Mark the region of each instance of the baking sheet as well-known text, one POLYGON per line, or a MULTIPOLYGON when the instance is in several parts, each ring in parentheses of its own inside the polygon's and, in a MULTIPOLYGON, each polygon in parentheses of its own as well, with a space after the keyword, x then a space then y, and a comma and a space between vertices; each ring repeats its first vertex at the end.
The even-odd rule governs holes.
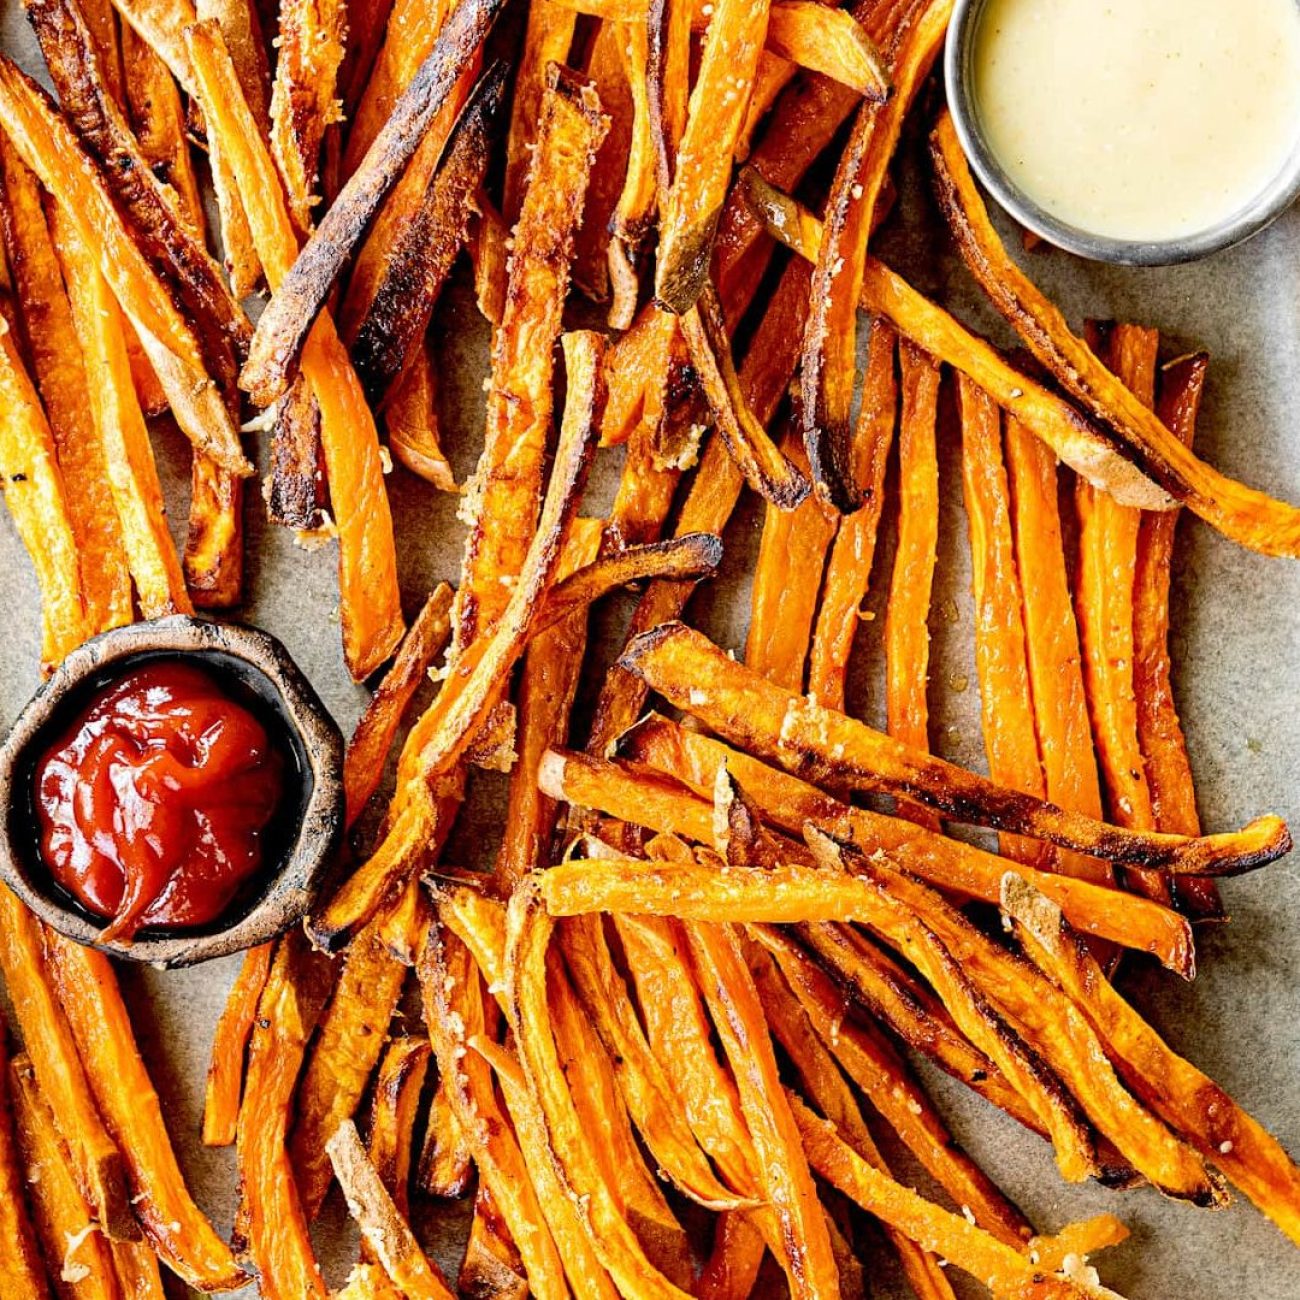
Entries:
MULTIPOLYGON (((1300 211, 1294 211, 1248 245, 1192 267, 1140 271, 1090 265, 1053 250, 1032 255, 1029 270, 1079 327, 1085 315, 1132 320, 1162 328, 1167 356, 1204 346, 1213 358, 1197 449, 1226 472, 1300 502, 1300 432, 1294 412, 1300 385, 1300 211)), ((1207 830, 1224 829, 1272 809, 1300 828, 1293 735, 1300 726, 1300 564, 1251 555, 1189 519, 1180 529, 1174 592, 1175 678, 1207 830)), ((1156 969, 1129 967, 1124 987, 1174 1045, 1226 1087, 1292 1150, 1300 1154, 1300 856, 1222 887, 1233 923, 1200 933, 1200 974, 1192 986, 1156 969)), ((1132 1239, 1100 1260, 1104 1280, 1133 1300, 1196 1296, 1203 1300, 1292 1300, 1300 1294, 1300 1254, 1239 1196, 1228 1210, 1210 1214, 1166 1201, 1150 1189, 1120 1194, 1060 1183, 1048 1148, 967 1091, 921 1068, 959 1138, 1044 1232, 1074 1217, 1110 1210, 1130 1224, 1132 1239)), ((232 1152, 205 1150, 198 1141, 203 1081, 212 1029, 239 962, 233 958, 179 973, 123 968, 125 992, 183 1164, 201 1202, 225 1232, 234 1213, 236 1180, 232 1152)), ((260 518, 259 501, 249 510, 247 600, 239 615, 282 638, 346 732, 367 698, 343 670, 339 644, 333 548, 307 554, 260 518)), ((983 770, 959 468, 951 435, 941 439, 942 549, 932 620, 931 735, 938 753, 983 770)), ((950 250, 915 164, 905 169, 902 206, 880 238, 881 256, 970 324, 1011 342, 950 250)), ((458 478, 470 471, 481 443, 487 335, 463 275, 439 309, 441 413, 458 478)), ((457 579, 462 533, 453 500, 398 469, 390 479, 404 598, 410 613, 437 579, 457 579)), ((0 724, 7 728, 36 683, 38 611, 35 584, 8 515, 0 513, 0 724)), ((743 649, 749 577, 762 521, 761 504, 746 496, 728 532, 724 576, 696 598, 691 615, 725 647, 743 649)), ((880 658, 876 652, 891 540, 889 520, 851 680, 850 705, 870 721, 881 721, 880 658)), ((505 787, 503 778, 477 773, 474 793, 448 850, 448 861, 480 866, 489 861, 505 787)), ((353 1239, 336 1192, 314 1230, 330 1281, 340 1281, 353 1257, 353 1239)), ((188 455, 178 434, 160 430, 157 445, 178 540, 184 540, 188 455)), ((421 1215, 418 1227, 451 1270, 466 1207, 436 1205, 421 1215)), ((620 596, 595 615, 592 660, 605 662, 618 646, 631 601, 620 596)), ((0 16, 0 44, 34 72, 39 64, 17 3, 0 16)), ((620 456, 615 451, 600 456, 584 509, 597 513, 611 498, 620 456)), ((885 1300, 907 1294, 885 1250, 870 1251, 871 1292, 885 1300)))

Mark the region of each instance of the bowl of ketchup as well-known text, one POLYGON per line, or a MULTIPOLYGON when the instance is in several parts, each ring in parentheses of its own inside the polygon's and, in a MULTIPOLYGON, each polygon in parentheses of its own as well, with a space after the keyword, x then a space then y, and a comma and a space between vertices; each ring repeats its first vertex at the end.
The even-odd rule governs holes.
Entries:
POLYGON ((0 750, 0 794, 6 810, 0 829, 0 876, 45 923, 66 936, 130 959, 168 966, 191 964, 261 943, 303 918, 336 857, 343 817, 343 737, 281 643, 255 628, 178 616, 115 629, 79 647, 33 697, 0 750))

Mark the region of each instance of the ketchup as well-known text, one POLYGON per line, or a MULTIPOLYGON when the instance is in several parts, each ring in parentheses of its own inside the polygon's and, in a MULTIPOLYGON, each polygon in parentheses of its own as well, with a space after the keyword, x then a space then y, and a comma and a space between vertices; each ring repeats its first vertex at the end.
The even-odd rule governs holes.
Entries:
POLYGON ((185 662, 162 659, 145 663, 100 690, 40 760, 34 773, 41 856, 58 883, 92 912, 112 919, 101 937, 130 939, 140 927, 196 927, 216 920, 263 863, 263 837, 284 795, 283 759, 260 720, 209 672, 185 662))

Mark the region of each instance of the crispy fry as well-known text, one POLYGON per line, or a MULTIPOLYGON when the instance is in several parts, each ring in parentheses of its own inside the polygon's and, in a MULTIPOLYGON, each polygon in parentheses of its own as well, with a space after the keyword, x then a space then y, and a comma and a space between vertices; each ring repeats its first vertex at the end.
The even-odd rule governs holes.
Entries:
POLYGON ((184 560, 186 580, 194 602, 205 608, 229 608, 241 602, 243 582, 243 482, 201 453, 196 453, 192 465, 190 517, 184 560))
POLYGON ((624 28, 625 37, 619 50, 632 98, 632 132, 624 181, 611 220, 612 237, 608 249, 609 276, 612 290, 609 323, 613 329, 625 329, 633 322, 639 291, 638 272, 642 245, 654 220, 656 200, 656 162, 648 96, 648 36, 644 25, 635 21, 624 28))
MULTIPOLYGON (((609 513, 607 546, 628 546, 654 541, 662 534, 683 472, 676 459, 665 464, 659 453, 660 428, 641 420, 629 437, 617 492, 609 513)), ((671 422, 676 428, 665 432, 669 439, 681 438, 689 449, 705 433, 704 425, 697 418, 701 413, 690 399, 663 413, 663 422, 671 422)), ((692 452, 684 450, 680 459, 688 459, 692 452)))
POLYGON ((238 1223, 246 1238, 249 1257, 259 1271, 261 1288, 271 1300, 324 1300, 327 1294, 314 1255, 286 1147, 294 1090, 306 1048, 326 997, 331 979, 328 960, 310 949, 301 933, 292 931, 277 941, 273 964, 261 997, 249 1049, 248 1071, 238 1125, 237 1150, 243 1196, 238 1223))
POLYGON ((274 944, 265 943, 248 950, 228 996, 214 1033, 206 1085, 202 1136, 204 1144, 210 1146, 228 1146, 235 1143, 243 1081, 245 1056, 263 990, 270 971, 274 944))
POLYGON ((960 150, 949 116, 942 115, 931 141, 941 204, 964 258, 995 306, 1020 333, 1035 356, 1097 420, 1107 424, 1140 469, 1224 535, 1266 555, 1300 556, 1300 510, 1231 480, 1198 459, 1165 425, 1109 372, 1090 349, 1070 332, 1062 316, 1011 262, 993 229, 960 150))
MULTIPOLYGON (((266 407, 286 390, 304 343, 341 268, 420 143, 424 133, 456 85, 465 64, 474 57, 501 8, 501 0, 462 0, 453 13, 358 166, 275 292, 259 322, 240 383, 258 404, 266 407)), ((247 200, 249 186, 241 186, 247 200)))
MULTIPOLYGON (((1143 829, 1155 828, 1156 823, 1139 743, 1134 678, 1134 583, 1141 512, 1120 505, 1085 481, 1076 483, 1075 502, 1079 525, 1076 602, 1087 697, 1110 816, 1117 824, 1143 829)), ((1159 337, 1156 331, 1118 324, 1110 334, 1109 361, 1117 376, 1148 408, 1154 401, 1154 379, 1159 337)), ((1170 899, 1169 885, 1150 873, 1129 872, 1134 889, 1165 903, 1170 899)))
POLYGON ((343 0, 286 0, 280 5, 276 68, 270 104, 270 146, 287 195, 290 212, 299 232, 310 232, 314 208, 320 197, 314 192, 318 183, 321 145, 327 126, 337 119, 336 97, 339 68, 343 60, 346 13, 343 0))
POLYGON ((454 1295, 436 1265, 428 1259, 367 1156, 354 1123, 344 1121, 330 1140, 327 1149, 350 1210, 364 1238, 401 1294, 413 1300, 453 1300, 454 1295))
POLYGON ((81 9, 94 42, 96 53, 108 88, 118 106, 128 105, 129 92, 125 84, 125 66, 129 58, 123 46, 123 36, 127 31, 134 35, 133 29, 119 22, 110 0, 81 0, 81 9))
POLYGON ((1067 1224, 1060 1232, 1047 1236, 1037 1236, 1029 1241, 1030 1260, 1052 1270, 1062 1269, 1066 1258, 1072 1254, 1084 1260, 1097 1251, 1122 1243, 1129 1237, 1129 1229, 1111 1214, 1101 1214, 1088 1219, 1067 1224))
POLYGON ((482 984, 475 970, 461 991, 453 987, 446 959, 447 950, 460 942, 443 936, 436 927, 431 928, 417 967, 424 1004, 425 1019, 451 1106, 468 1146, 521 1253, 532 1292, 539 1298, 567 1296, 563 1265, 517 1142, 505 1122, 497 1103, 488 1062, 467 1046, 470 1036, 483 1033, 482 984))
POLYGON ((459 492, 453 469, 441 444, 437 399, 436 365, 430 338, 426 335, 417 345, 411 359, 392 387, 384 413, 389 448, 396 460, 413 473, 443 491, 459 492))
POLYGON ((445 648, 450 636, 450 609, 454 593, 446 583, 438 583, 412 623, 392 663, 359 720, 348 743, 344 765, 344 782, 347 800, 346 823, 352 826, 378 787, 401 720, 414 695, 445 648))
POLYGON ((310 535, 321 529, 328 495, 324 479, 319 407, 312 388, 300 374, 276 408, 271 440, 269 472, 263 486, 263 494, 271 521, 310 535))
MULTIPOLYGON (((0 1257, 0 1287, 6 1295, 28 1297, 32 1300, 48 1300, 50 1294, 24 1192, 24 1185, 28 1177, 21 1164, 14 1126, 14 1109, 11 1099, 9 1051, 4 1024, 0 1021, 0 1229, 7 1247, 0 1257)), ((65 1173, 75 1191, 76 1182, 65 1164, 65 1173)))
MULTIPOLYGON (((322 314, 312 329, 304 354, 304 371, 321 409, 321 432, 339 548, 341 618, 345 658, 353 676, 360 681, 387 659, 403 632, 391 519, 374 422, 358 381, 328 314, 322 314)), ((226 154, 239 182, 262 261, 273 287, 283 281, 298 245, 269 154, 261 143, 217 27, 208 22, 187 28, 186 41, 208 110, 209 130, 226 144, 226 154)))
MULTIPOLYGON (((528 1280, 518 1253, 487 1186, 480 1184, 475 1193, 474 1211, 464 1255, 457 1281, 458 1291, 464 1295, 488 1297, 492 1300, 526 1300, 528 1293, 528 1280)), ((483 1043, 483 1038, 476 1037, 474 1043, 483 1043)))
POLYGON ((411 1154, 416 1114, 430 1059, 430 1047, 426 1038, 413 1036, 395 1038, 387 1048, 380 1066, 372 1099, 370 1128, 367 1147, 370 1160, 401 1215, 409 1219, 409 1183, 411 1154))
POLYGON ((1032 960, 1062 987, 1096 1031, 1128 1085, 1253 1201, 1293 1241, 1300 1240, 1300 1172, 1280 1145, 1221 1089, 1188 1062, 1175 1053, 1111 985, 1051 903, 1026 884, 1009 877, 1002 899, 1032 960))
MULTIPOLYGON (((1016 369, 984 340, 972 333, 883 264, 869 255, 864 263, 861 308, 886 318, 897 330, 933 356, 970 377, 993 396, 1000 406, 1051 447, 1063 462, 1125 504, 1156 510, 1170 508, 1171 498, 1114 448, 1103 432, 1058 395, 1016 369)), ((747 176, 744 201, 758 209, 768 232, 811 261, 820 245, 820 221, 764 180, 747 176)))
MULTIPOLYGON (((556 826, 557 803, 539 788, 535 774, 544 750, 566 738, 587 642, 587 612, 581 609, 533 641, 526 653, 516 696, 519 719, 515 776, 511 781, 501 846, 494 867, 495 878, 506 894, 523 875, 546 864, 550 838, 556 826)), ((566 544, 561 571, 572 571, 596 560, 602 532, 601 520, 577 520, 566 544)))
MULTIPOLYGON (((217 20, 246 99, 263 136, 269 136, 270 121, 269 108, 271 81, 268 49, 256 0, 195 0, 197 20, 217 20)), ((356 34, 360 39, 368 35, 358 22, 356 34)))
POLYGON ((354 275, 341 317, 343 331, 360 378, 370 400, 380 407, 403 369, 409 364, 426 331, 435 305, 455 259, 466 239, 473 200, 486 172, 495 122, 504 94, 507 66, 498 60, 479 80, 450 133, 442 158, 415 211, 410 214, 387 256, 382 275, 367 285, 368 301, 364 315, 355 321, 348 315, 358 307, 353 296, 360 280, 354 275))
POLYGON ((141 613, 149 619, 193 610, 173 540, 167 527, 165 506, 150 439, 131 376, 122 316, 95 260, 62 209, 53 214, 53 232, 66 284, 70 286, 71 313, 86 370, 89 412, 105 457, 105 471, 141 613))
POLYGON ((247 1280, 229 1250, 190 1196, 162 1117, 160 1101, 139 1053, 113 970, 106 957, 51 932, 46 939, 55 989, 67 1014, 97 1107, 108 1130, 120 1148, 134 1194, 132 1205, 142 1228, 159 1255, 173 1271, 197 1289, 206 1291, 235 1289, 247 1280))
POLYGON ((667 384, 670 349, 677 334, 677 323, 674 316, 651 305, 627 331, 612 342, 606 353, 605 369, 609 398, 602 422, 601 447, 626 444, 634 429, 644 422, 646 393, 658 383, 667 384))
POLYGON ((711 1252, 697 1281, 696 1296, 701 1300, 748 1300, 753 1293, 766 1250, 765 1240, 752 1215, 733 1211, 721 1215, 716 1221, 711 1252))
MULTIPOLYGON (((757 802, 765 818, 788 831, 798 833, 808 821, 840 839, 852 841, 866 854, 882 848, 906 870, 947 891, 996 902, 1005 868, 1004 860, 968 844, 932 833, 907 821, 841 803, 816 788, 696 732, 651 714, 620 740, 620 753, 675 776, 703 798, 710 797, 717 770, 723 764, 757 802)), ((1190 926, 1172 910, 1091 882, 1025 868, 1023 874, 1062 906, 1072 923, 1085 932, 1156 956, 1165 966, 1188 979, 1195 973, 1195 958, 1190 926)), ((591 803, 597 796, 572 790, 572 798, 591 803)), ((606 808, 615 815, 635 816, 633 809, 606 808)), ((566 769, 564 778, 566 789, 572 779, 566 769)))
POLYGON ((766 51, 838 81, 868 99, 883 99, 891 90, 889 71, 869 36, 849 11, 831 7, 814 0, 779 0, 771 6, 766 37, 766 51))
MULTIPOLYGON (((939 368, 935 361, 906 340, 900 347, 902 402, 899 427, 899 484, 900 500, 898 536, 885 623, 887 729, 891 737, 918 750, 929 753, 927 688, 929 680, 929 618, 937 553, 939 518, 936 424, 939 368)), ((932 813, 911 803, 899 801, 899 814, 937 832, 941 823, 932 813)))
POLYGON ((8 60, 0 61, 0 120, 22 157, 72 219, 84 241, 97 253, 101 270, 130 319, 168 397, 179 426, 191 441, 236 475, 247 475, 253 471, 240 446, 237 430, 213 380, 207 375, 197 339, 171 299, 170 292, 151 268, 117 210, 97 170, 42 91, 8 60))
POLYGON ((8 139, 0 135, 4 180, 4 229, 8 258, 15 283, 27 353, 44 406, 66 492, 67 507, 77 548, 88 632, 99 632, 132 621, 131 578, 126 569, 122 532, 107 483, 108 462, 90 413, 87 374, 59 261, 44 213, 39 185, 8 139))
POLYGON ((494 327, 499 325, 504 311, 504 300, 508 269, 509 231, 499 213, 486 196, 481 191, 476 199, 478 210, 476 229, 470 242, 469 250, 473 266, 476 301, 482 315, 494 327))
MULTIPOLYGON (((70 1288, 58 1292, 81 1300, 118 1300, 119 1293, 109 1243, 95 1222, 66 1161, 54 1113, 47 1099, 39 1092, 35 1071, 26 1055, 18 1055, 9 1064, 9 1082, 11 1086, 17 1139, 26 1171, 25 1181, 42 1247, 50 1268, 57 1268, 56 1277, 70 1288)), ((43 1285, 31 1294, 41 1296, 43 1285)))
POLYGON ((120 1290, 123 1300, 166 1300, 158 1257, 151 1247, 145 1242, 110 1242, 110 1249, 120 1290))
MULTIPOLYGON (((1138 731, 1157 828, 1190 835, 1200 833, 1195 788, 1172 690, 1168 644, 1170 574, 1177 514, 1144 515, 1139 531, 1134 589, 1134 649, 1133 672, 1138 731)), ((1202 354, 1174 362, 1162 371, 1158 407, 1161 420, 1182 440, 1191 445, 1208 359, 1202 354)), ((1197 916, 1214 917, 1224 915, 1215 883, 1188 880, 1175 885, 1175 896, 1197 916)))
POLYGON ((741 948, 739 932, 733 926, 688 924, 686 930, 697 976, 737 1084, 741 1107, 753 1142, 759 1185, 779 1224, 786 1268, 793 1296, 839 1295, 839 1277, 822 1211, 779 1078, 778 1069, 762 1007, 741 948))
MULTIPOLYGON (((1066 568, 1059 509, 1057 462, 1050 448, 1015 418, 1007 418, 1004 434, 1016 558, 1023 600, 1028 670, 1047 797, 1065 808, 1099 818, 1102 814, 1100 788, 1081 665, 1081 654, 1066 568)), ((1056 854, 1056 870, 1102 884, 1113 884, 1114 872, 1103 861, 1062 850, 1056 854)))
MULTIPOLYGON (((836 532, 838 519, 821 500, 809 495, 794 511, 784 511, 768 503, 751 589, 751 612, 744 659, 748 665, 772 680, 792 690, 801 690, 825 559, 836 532), (797 573, 799 581, 789 580, 797 573)), ((806 473, 807 459, 794 437, 786 436, 783 452, 800 471, 806 473)))
POLYGON ((951 0, 933 0, 902 25, 891 61, 892 92, 886 100, 879 89, 862 104, 835 175, 827 205, 824 231, 813 275, 809 316, 804 335, 801 360, 802 415, 804 439, 818 495, 844 513, 861 506, 851 459, 850 415, 856 360, 856 320, 869 232, 885 176, 897 147, 903 120, 943 43, 952 6, 951 0))
POLYGON ((589 1226, 596 1254, 622 1293, 637 1300, 681 1300, 686 1294, 653 1266, 630 1226, 622 1202, 621 1190, 610 1186, 591 1143, 597 1135, 586 1129, 562 1068, 547 997, 547 956, 553 925, 540 904, 533 881, 524 881, 513 894, 507 920, 506 970, 508 1006, 525 1078, 543 1113, 549 1147, 567 1193, 589 1226))
MULTIPOLYGON (((975 618, 975 649, 984 744, 991 779, 1042 798, 1047 795, 1030 686, 1022 589, 1012 537, 1008 480, 1003 459, 1001 413, 991 398, 963 375, 958 378, 961 427, 962 474, 972 565, 975 618)), ((1003 835, 1000 840, 1000 853, 1017 861, 1051 869, 1053 852, 1043 844, 1003 835)))
POLYGON ((752 81, 768 25, 768 0, 718 0, 704 42, 698 77, 692 90, 687 118, 676 155, 672 183, 662 203, 654 296, 665 307, 679 316, 693 307, 707 283, 712 249, 729 182, 735 145, 745 120, 752 81))
POLYGON ((864 504, 840 521, 826 567, 809 658, 808 691, 829 707, 843 710, 848 665, 870 578, 883 499, 886 467, 897 421, 897 383, 895 375, 896 335, 887 322, 878 319, 872 323, 859 414, 852 447, 855 480, 864 504))
POLYGON ((674 622, 634 638, 619 662, 676 705, 695 715, 728 740, 781 763, 796 773, 917 798, 945 815, 1002 830, 1026 833, 1127 865, 1152 866, 1166 872, 1219 875, 1251 869, 1287 851, 1290 837, 1283 821, 1268 814, 1237 832, 1194 838, 1135 832, 1100 823, 1017 793, 903 745, 859 723, 776 687, 734 662, 700 634, 674 622), (732 710, 734 689, 743 691, 743 704, 732 710))

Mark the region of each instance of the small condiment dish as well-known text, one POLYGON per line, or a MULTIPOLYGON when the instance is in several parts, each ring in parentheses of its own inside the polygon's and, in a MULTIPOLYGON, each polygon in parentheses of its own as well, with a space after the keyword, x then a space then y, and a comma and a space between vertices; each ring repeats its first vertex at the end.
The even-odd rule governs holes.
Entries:
POLYGON ((116 957, 168 967, 189 965, 242 950, 267 941, 302 919, 315 900, 337 856, 344 816, 343 737, 317 695, 280 642, 259 629, 187 616, 174 616, 115 629, 88 641, 73 652, 27 704, 0 750, 0 877, 46 925, 77 942, 98 947, 116 957), (33 779, 42 749, 99 688, 141 662, 162 658, 195 662, 251 702, 280 747, 287 763, 284 803, 270 857, 250 887, 212 924, 188 929, 142 929, 132 940, 100 941, 107 921, 84 908, 57 884, 40 856, 33 779))
POLYGON ((960 143, 978 178, 1002 208, 1024 228, 1057 247, 1091 260, 1133 266, 1173 265, 1198 260, 1241 243, 1271 224, 1300 197, 1300 141, 1296 144, 1267 185, 1224 220, 1190 235, 1156 240, 1124 239, 1097 234, 1072 224, 1047 211, 1012 180, 991 147, 980 120, 974 70, 976 39, 981 17, 991 0, 955 0, 944 52, 944 75, 948 105, 960 143))

